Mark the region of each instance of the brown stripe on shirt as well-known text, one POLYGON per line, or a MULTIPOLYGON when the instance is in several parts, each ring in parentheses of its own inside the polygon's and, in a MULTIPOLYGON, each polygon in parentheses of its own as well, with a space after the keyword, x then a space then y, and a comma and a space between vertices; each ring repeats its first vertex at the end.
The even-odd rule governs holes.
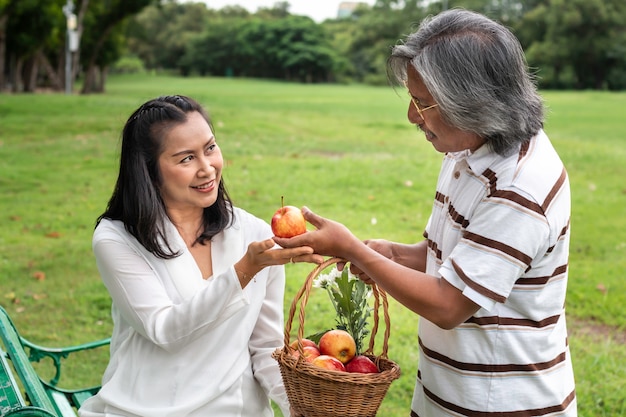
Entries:
POLYGON ((531 141, 530 140, 526 140, 528 141, 523 142, 520 148, 520 150, 518 156, 518 162, 522 160, 526 155, 529 149, 531 141))
MULTIPOLYGON (((565 237, 566 236, 570 226, 570 221, 569 218, 567 224, 563 227, 557 238, 557 241, 559 241, 565 237)), ((556 245, 549 247, 546 252, 546 254, 548 254, 552 252, 556 246, 556 245)))
MULTIPOLYGON (((446 401, 436 395, 423 386, 424 394, 434 402, 447 409, 464 416, 471 417, 479 417, 483 416, 492 417, 534 417, 552 414, 566 410, 574 400, 576 397, 575 391, 573 391, 564 399, 562 403, 548 407, 533 409, 510 411, 491 411, 493 412, 471 410, 446 401)), ((417 413, 411 410, 411 417, 418 417, 417 413)))
POLYGON ((517 280, 515 284, 523 286, 524 285, 543 285, 550 281, 550 279, 563 274, 567 272, 568 265, 566 264, 558 267, 554 270, 552 274, 548 276, 534 277, 522 277, 517 280))
POLYGON ((480 285, 468 277, 453 259, 451 259, 452 266, 457 274, 466 285, 481 294, 497 302, 502 303, 506 301, 506 297, 502 295, 496 293, 480 285))
POLYGON ((556 184, 555 184, 542 205, 530 200, 511 190, 497 190, 497 178, 496 173, 489 169, 486 169, 482 175, 489 181, 490 189, 488 197, 493 198, 502 198, 513 202, 525 208, 538 213, 544 215, 545 211, 556 195, 567 177, 565 169, 563 169, 562 173, 556 184))
POLYGON ((488 179, 490 184, 490 189, 489 198, 502 198, 513 202, 525 208, 543 215, 562 187, 567 177, 567 173, 564 167, 560 176, 546 197, 543 203, 540 205, 535 202, 530 200, 511 190, 497 190, 497 178, 495 173, 489 169, 485 170, 482 175, 488 179))
POLYGON ((517 193, 513 191, 507 190, 494 190, 489 197, 492 198, 498 198, 507 200, 513 202, 518 205, 534 212, 544 215, 545 213, 542 207, 538 204, 533 201, 529 200, 517 193))
POLYGON ((559 178, 552 188, 542 205, 542 208, 545 212, 549 206, 562 187, 565 182, 567 177, 567 173, 564 167, 559 178))
POLYGON ((436 257, 438 260, 442 260, 442 253, 437 244, 435 241, 428 239, 427 240, 427 244, 430 249, 434 252, 436 257))
POLYGON ((489 182, 490 194, 492 194, 497 191, 497 186, 496 188, 497 181, 497 177, 495 172, 490 169, 486 169, 482 174, 488 181, 489 182))
POLYGON ((460 371, 494 374, 535 372, 550 369, 566 361, 567 357, 567 352, 562 352, 552 359, 548 361, 544 362, 525 364, 487 364, 462 362, 455 360, 440 353, 425 347, 421 338, 417 338, 423 353, 430 358, 460 371))
POLYGON ((532 257, 508 245, 502 243, 498 241, 491 239, 485 237, 468 231, 463 232, 463 238, 479 245, 494 249, 507 255, 521 262, 525 265, 529 265, 532 261, 532 257))
POLYGON ((463 216, 458 212, 456 210, 451 203, 448 208, 448 213, 453 221, 458 224, 463 228, 467 228, 469 225, 469 221, 463 216))
POLYGON ((491 316, 483 317, 471 317, 464 323, 469 323, 476 324, 480 326, 492 326, 494 325, 512 327, 521 327, 542 328, 551 326, 557 323, 561 315, 553 315, 555 316, 548 317, 542 320, 538 321, 528 319, 524 319, 508 317, 491 316))

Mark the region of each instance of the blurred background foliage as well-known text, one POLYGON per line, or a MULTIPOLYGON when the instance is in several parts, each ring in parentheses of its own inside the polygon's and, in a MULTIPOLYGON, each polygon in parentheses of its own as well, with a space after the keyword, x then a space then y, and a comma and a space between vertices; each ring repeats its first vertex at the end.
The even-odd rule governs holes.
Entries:
POLYGON ((522 42, 529 64, 537 74, 541 89, 558 89, 626 90, 626 3, 622 0, 378 0, 371 6, 365 3, 357 7, 350 16, 317 22, 308 17, 291 14, 289 1, 277 2, 271 8, 259 8, 255 13, 237 5, 217 9, 211 8, 211 1, 135 0, 0 0, 0 91, 10 92, 63 91, 67 82, 80 81, 82 93, 104 92, 108 73, 165 72, 169 74, 261 78, 306 83, 364 83, 374 85, 387 83, 385 64, 391 46, 408 33, 426 16, 448 8, 461 7, 481 12, 509 26, 522 42), (66 16, 63 9, 69 2, 73 5, 78 46, 70 55, 66 53, 66 16), (67 56, 71 62, 71 78, 65 78, 67 56))

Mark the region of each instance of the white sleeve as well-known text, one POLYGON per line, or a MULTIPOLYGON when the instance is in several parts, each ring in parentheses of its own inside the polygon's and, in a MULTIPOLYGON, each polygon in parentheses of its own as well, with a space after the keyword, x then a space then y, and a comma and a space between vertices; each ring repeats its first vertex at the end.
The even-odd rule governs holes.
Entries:
POLYGON ((219 324, 247 305, 248 301, 241 288, 237 275, 232 267, 206 283, 203 288, 190 298, 179 303, 174 303, 168 292, 162 279, 152 268, 145 258, 127 243, 123 237, 109 235, 105 238, 94 240, 93 249, 101 277, 122 317, 139 333, 165 350, 174 351, 183 346, 210 328, 219 324))
POLYGON ((269 397, 277 403, 285 417, 290 416, 290 408, 277 361, 271 356, 273 352, 284 344, 284 315, 283 310, 285 279, 284 266, 273 266, 268 269, 268 275, 265 298, 261 310, 250 339, 249 346, 252 362, 252 366, 255 377, 267 393, 269 397))

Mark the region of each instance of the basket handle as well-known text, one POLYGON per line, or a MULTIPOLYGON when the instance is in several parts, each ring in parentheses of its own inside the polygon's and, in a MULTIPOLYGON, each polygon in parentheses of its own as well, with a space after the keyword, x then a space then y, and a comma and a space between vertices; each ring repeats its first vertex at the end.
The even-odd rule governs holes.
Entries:
MULTIPOLYGON (((314 279, 325 269, 334 264, 346 261, 341 258, 334 257, 328 259, 314 268, 308 275, 305 281, 293 300, 289 312, 289 317, 285 324, 284 341, 285 349, 288 349, 294 316, 300 301, 299 318, 299 326, 297 334, 298 346, 298 350, 302 350, 302 341, 304 334, 305 308, 307 304, 314 279)), ((374 320, 370 336, 369 347, 365 353, 373 354, 376 334, 378 330, 380 301, 382 300, 385 328, 382 352, 378 357, 388 359, 388 341, 390 333, 390 320, 388 312, 388 300, 385 292, 376 285, 372 284, 372 292, 374 296, 374 307, 373 312, 374 320)))

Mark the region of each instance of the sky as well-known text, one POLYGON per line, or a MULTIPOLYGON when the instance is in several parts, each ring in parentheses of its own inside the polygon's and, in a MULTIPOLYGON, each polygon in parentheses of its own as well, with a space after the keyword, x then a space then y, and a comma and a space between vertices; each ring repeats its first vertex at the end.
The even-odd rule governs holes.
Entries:
MULTIPOLYGON (((321 22, 328 18, 336 18, 338 7, 342 0, 287 0, 291 6, 289 12, 294 15, 305 15, 310 17, 317 22, 321 22)), ((209 7, 213 9, 220 9, 225 6, 234 5, 238 5, 247 9, 251 12, 256 12, 259 7, 266 7, 271 8, 279 0, 202 0, 209 7)), ((368 4, 373 5, 376 0, 358 0, 368 4)))

